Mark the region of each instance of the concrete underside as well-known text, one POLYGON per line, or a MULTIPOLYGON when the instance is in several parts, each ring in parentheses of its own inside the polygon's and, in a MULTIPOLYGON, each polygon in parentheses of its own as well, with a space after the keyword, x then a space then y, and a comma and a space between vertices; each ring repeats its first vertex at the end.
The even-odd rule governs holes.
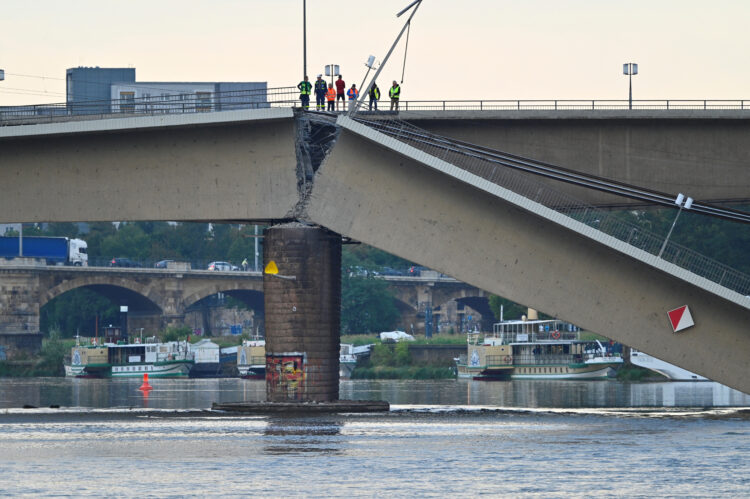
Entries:
POLYGON ((308 220, 396 255, 431 267, 468 283, 559 317, 750 394, 750 378, 746 376, 750 347, 749 337, 750 311, 537 216, 489 194, 426 167, 391 150, 344 130, 330 156, 318 171, 307 207, 308 220), (678 334, 673 334, 666 312, 685 304, 689 304, 697 326, 678 334))
POLYGON ((84 133, 42 135, 0 139, 0 184, 4 187, 0 199, 0 222, 167 220, 219 221, 224 220, 270 220, 284 218, 291 213, 298 199, 297 186, 294 122, 290 111, 288 119, 267 119, 185 127, 139 128, 121 130, 117 133, 92 131, 84 133))
MULTIPOLYGON (((516 112, 494 113, 464 113, 449 119, 440 118, 440 113, 403 113, 403 118, 433 133, 590 174, 662 192, 676 194, 682 192, 700 201, 739 204, 750 202, 750 114, 747 110, 743 119, 736 112, 721 118, 692 113, 680 114, 675 111, 646 114, 609 113, 598 111, 571 113, 516 112)), ((620 206, 629 202, 625 199, 554 182, 555 187, 590 203, 603 206, 620 206)))

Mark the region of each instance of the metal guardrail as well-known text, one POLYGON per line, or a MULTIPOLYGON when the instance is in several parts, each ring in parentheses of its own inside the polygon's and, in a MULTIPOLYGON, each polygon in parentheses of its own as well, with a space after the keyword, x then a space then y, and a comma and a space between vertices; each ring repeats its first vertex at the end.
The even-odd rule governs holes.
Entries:
MULTIPOLYGON (((127 259, 129 262, 119 261, 112 265, 113 258, 99 257, 90 257, 88 265, 90 267, 132 268, 151 269, 165 269, 168 267, 156 267, 157 262, 166 262, 167 260, 142 259, 127 257, 117 257, 116 260, 120 260, 127 259)), ((176 258, 169 261, 175 261, 181 263, 186 263, 190 264, 191 270, 207 270, 210 263, 217 260, 193 260, 176 258)), ((233 271, 243 271, 241 264, 228 263, 233 266, 233 271)), ((246 270, 253 273, 263 269, 253 269, 253 261, 246 270)))
MULTIPOLYGON (((629 100, 600 100, 594 99, 568 100, 541 100, 415 100, 411 101, 405 100, 400 102, 400 111, 450 111, 467 110, 490 111, 524 111, 545 110, 550 111, 585 110, 631 110, 629 100)), ((632 100, 632 110, 750 110, 750 100, 743 99, 725 100, 707 99, 689 100, 660 99, 656 100, 632 100)), ((362 111, 368 110, 363 106, 362 111)))
POLYGON ((296 87, 274 88, 217 92, 201 92, 177 94, 166 94, 159 96, 37 105, 0 107, 0 125, 12 125, 55 121, 86 120, 121 117, 200 113, 246 109, 258 109, 274 107, 292 107, 300 105, 299 92, 296 87))
MULTIPOLYGON (((254 109, 276 107, 300 107, 299 91, 295 86, 274 88, 220 92, 200 92, 120 99, 34 105, 0 107, 0 125, 11 125, 55 121, 98 119, 115 117, 212 112, 241 109, 254 109)), ((528 100, 401 100, 400 111, 510 111, 630 110, 631 106, 628 100, 589 99, 568 100, 547 99, 532 99, 528 100)), ((750 110, 750 99, 653 99, 632 101, 632 110, 750 110)), ((388 99, 381 99, 381 112, 387 112, 388 99)), ((366 99, 361 103, 360 111, 366 111, 369 103, 366 99)))

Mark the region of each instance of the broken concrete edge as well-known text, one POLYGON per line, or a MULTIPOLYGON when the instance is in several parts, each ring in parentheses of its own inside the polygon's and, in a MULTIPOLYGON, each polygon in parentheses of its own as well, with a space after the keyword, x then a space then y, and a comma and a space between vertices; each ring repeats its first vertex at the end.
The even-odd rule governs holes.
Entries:
POLYGON ((307 206, 314 181, 314 177, 334 146, 339 135, 341 127, 337 125, 334 117, 322 114, 306 112, 301 110, 296 110, 294 115, 295 131, 295 150, 297 161, 296 173, 297 179, 298 202, 285 216, 290 219, 305 219, 307 206))
POLYGON ((211 410, 237 413, 258 414, 301 413, 357 413, 390 412, 390 404, 386 401, 362 401, 338 400, 327 402, 244 402, 222 403, 213 403, 211 410))

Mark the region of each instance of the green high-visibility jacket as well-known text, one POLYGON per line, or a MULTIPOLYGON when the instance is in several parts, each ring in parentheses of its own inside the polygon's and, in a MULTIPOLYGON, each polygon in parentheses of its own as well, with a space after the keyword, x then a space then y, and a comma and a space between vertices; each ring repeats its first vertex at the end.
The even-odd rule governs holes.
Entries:
POLYGON ((398 85, 394 87, 391 87, 389 91, 389 95, 391 99, 399 99, 400 97, 400 90, 401 90, 399 85, 398 85))
POLYGON ((300 91, 301 95, 311 95, 312 85, 309 81, 303 81, 299 83, 297 87, 300 91))

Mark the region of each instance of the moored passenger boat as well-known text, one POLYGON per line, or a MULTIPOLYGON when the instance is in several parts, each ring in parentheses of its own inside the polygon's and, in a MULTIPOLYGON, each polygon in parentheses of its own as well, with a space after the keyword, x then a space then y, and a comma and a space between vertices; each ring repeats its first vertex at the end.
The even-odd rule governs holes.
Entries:
POLYGON ((479 379, 605 379, 614 375, 615 369, 622 365, 623 360, 618 350, 619 345, 604 345, 598 341, 580 341, 580 331, 576 327, 558 320, 517 320, 495 323, 492 334, 469 333, 467 337, 467 354, 457 359, 457 371, 459 377, 479 379))
POLYGON ((81 346, 72 347, 70 366, 66 366, 66 375, 81 377, 111 377, 115 378, 128 377, 141 377, 146 373, 153 377, 187 377, 193 362, 193 357, 186 342, 177 342, 157 343, 152 338, 152 342, 140 343, 107 343, 103 345, 81 346))

